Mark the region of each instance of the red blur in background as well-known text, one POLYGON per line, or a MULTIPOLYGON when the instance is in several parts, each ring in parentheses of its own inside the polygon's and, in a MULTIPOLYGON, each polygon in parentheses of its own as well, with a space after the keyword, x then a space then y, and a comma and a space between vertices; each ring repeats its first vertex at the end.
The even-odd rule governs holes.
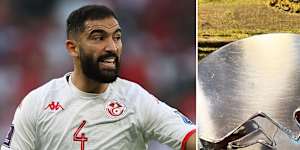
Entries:
MULTIPOLYGON (((123 52, 121 66, 121 77, 138 83, 161 100, 178 109, 195 123, 196 105, 195 74, 196 62, 195 49, 196 35, 195 15, 196 3, 194 0, 103 0, 100 1, 92 0, 83 1, 77 0, 70 1, 66 0, 47 0, 47 4, 42 0, 0 0, 0 110, 0 140, 4 139, 6 133, 12 121, 15 110, 20 102, 27 93, 53 78, 58 78, 62 76, 66 73, 72 71, 72 61, 68 55, 64 45, 66 37, 65 28, 65 21, 70 12, 86 4, 102 4, 111 7, 116 13, 122 28, 123 36, 123 52)), ((155 149, 168 149, 155 147, 155 149)))

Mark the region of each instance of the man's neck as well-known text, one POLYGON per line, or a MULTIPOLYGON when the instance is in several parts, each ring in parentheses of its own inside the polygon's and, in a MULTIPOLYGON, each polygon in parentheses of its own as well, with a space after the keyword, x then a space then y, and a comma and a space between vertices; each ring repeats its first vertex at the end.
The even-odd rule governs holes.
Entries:
POLYGON ((99 94, 105 92, 108 87, 108 83, 100 83, 96 81, 92 80, 88 78, 81 72, 74 70, 71 75, 71 82, 80 90, 87 93, 94 93, 99 94))

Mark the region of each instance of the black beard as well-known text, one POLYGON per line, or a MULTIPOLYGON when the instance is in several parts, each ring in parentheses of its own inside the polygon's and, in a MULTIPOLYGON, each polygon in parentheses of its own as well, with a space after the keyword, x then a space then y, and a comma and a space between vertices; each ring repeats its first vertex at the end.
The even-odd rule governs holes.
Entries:
POLYGON ((89 56, 85 54, 83 49, 80 48, 80 57, 81 67, 84 74, 84 75, 90 79, 100 83, 111 83, 115 81, 119 75, 120 65, 120 61, 118 56, 114 53, 107 53, 101 56, 96 60, 94 60, 92 56, 89 56), (109 57, 114 57, 116 58, 115 62, 116 64, 116 68, 114 69, 104 69, 100 68, 99 63, 101 61, 109 57))

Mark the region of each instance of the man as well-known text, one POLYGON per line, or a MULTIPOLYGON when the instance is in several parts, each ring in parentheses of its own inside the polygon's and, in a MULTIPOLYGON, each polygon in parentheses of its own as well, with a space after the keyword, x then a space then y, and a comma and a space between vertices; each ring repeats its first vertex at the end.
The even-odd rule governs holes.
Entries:
POLYGON ((195 126, 185 117, 176 110, 161 102, 138 85, 132 82, 119 78, 120 58, 122 52, 121 29, 116 16, 113 11, 104 6, 90 5, 81 8, 71 13, 67 20, 67 34, 66 47, 70 56, 72 57, 74 65, 74 71, 65 75, 64 77, 50 81, 27 95, 17 109, 14 119, 9 132, 2 146, 1 150, 83 150, 140 150, 147 149, 147 144, 149 140, 154 139, 170 146, 175 149, 180 149, 195 150, 195 126))

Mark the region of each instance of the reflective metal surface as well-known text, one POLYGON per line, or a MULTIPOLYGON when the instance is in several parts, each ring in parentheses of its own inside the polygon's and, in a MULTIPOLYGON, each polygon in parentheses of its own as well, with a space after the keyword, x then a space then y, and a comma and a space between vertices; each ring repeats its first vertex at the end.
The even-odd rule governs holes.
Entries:
POLYGON ((239 138, 228 140, 228 146, 239 145, 242 150, 244 145, 255 146, 260 145, 258 149, 269 149, 264 147, 271 149, 300 149, 299 138, 300 130, 294 118, 294 112, 300 105, 300 35, 283 33, 277 33, 255 36, 234 42, 223 47, 208 56, 198 63, 197 116, 198 132, 200 139, 208 142, 215 143, 221 142, 230 136, 233 135, 250 124, 253 126, 253 130, 249 131, 239 138))

